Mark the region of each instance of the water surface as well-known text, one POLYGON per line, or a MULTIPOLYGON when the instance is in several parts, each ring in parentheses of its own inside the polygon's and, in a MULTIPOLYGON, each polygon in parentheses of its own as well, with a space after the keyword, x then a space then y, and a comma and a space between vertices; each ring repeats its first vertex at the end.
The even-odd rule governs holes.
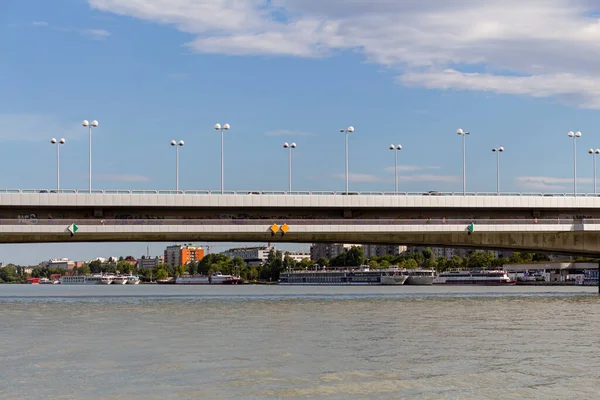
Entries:
POLYGON ((600 328, 600 299, 595 288, 569 287, 471 287, 412 287, 168 286, 140 285, 134 286, 0 285, 0 398, 15 399, 287 399, 302 398, 325 399, 588 399, 597 398, 600 360, 596 355, 600 328))

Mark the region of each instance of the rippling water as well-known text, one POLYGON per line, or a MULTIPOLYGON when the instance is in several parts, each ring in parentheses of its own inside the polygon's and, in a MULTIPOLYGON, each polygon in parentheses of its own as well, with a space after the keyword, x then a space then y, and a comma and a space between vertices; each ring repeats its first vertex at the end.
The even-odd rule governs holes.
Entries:
POLYGON ((469 287, 295 287, 247 286, 239 287, 0 285, 0 399, 282 399, 291 398, 336 399, 590 399, 597 398, 600 359, 595 356, 600 338, 600 299, 594 288, 517 287, 503 288, 469 287))

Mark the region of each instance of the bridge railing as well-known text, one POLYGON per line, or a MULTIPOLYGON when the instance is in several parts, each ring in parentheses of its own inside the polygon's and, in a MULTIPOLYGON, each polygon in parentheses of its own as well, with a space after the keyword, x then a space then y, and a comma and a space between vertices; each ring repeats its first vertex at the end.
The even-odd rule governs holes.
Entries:
POLYGON ((174 226, 185 225, 257 225, 286 224, 290 226, 299 225, 409 225, 417 226, 426 225, 442 226, 447 225, 468 225, 472 223, 476 226, 481 225, 529 225, 533 224, 546 225, 600 224, 600 219, 464 219, 433 219, 429 220, 421 219, 312 219, 299 219, 280 217, 282 218, 248 219, 238 219, 226 218, 216 219, 212 218, 200 219, 91 219, 42 219, 34 218, 12 219, 0 219, 0 225, 19 225, 23 224, 40 225, 63 225, 67 226, 73 224, 86 226, 157 225, 174 226))
MULTIPOLYGON (((241 190, 230 190, 222 192, 218 190, 137 190, 104 189, 102 190, 92 190, 91 194, 155 195, 220 195, 243 196, 284 196, 288 195, 301 196, 417 196, 455 196, 478 197, 496 197, 500 196, 521 197, 573 197, 573 193, 516 192, 502 192, 499 194, 495 192, 468 192, 463 194, 463 192, 404 192, 374 191, 354 191, 346 193, 345 191, 289 191, 241 190)), ((0 189, 0 194, 42 194, 46 195, 59 194, 78 194, 89 195, 91 191, 83 189, 0 189)), ((578 193, 576 197, 600 197, 600 194, 586 193, 578 193)))

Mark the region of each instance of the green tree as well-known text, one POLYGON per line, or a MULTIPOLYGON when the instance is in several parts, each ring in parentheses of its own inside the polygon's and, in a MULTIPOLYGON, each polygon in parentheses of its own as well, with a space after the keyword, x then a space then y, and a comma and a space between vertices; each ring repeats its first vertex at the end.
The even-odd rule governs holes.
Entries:
POLYGON ((451 270, 458 269, 462 268, 463 264, 463 259, 457 255, 453 255, 450 259, 448 259, 446 264, 447 266, 447 270, 451 270))
POLYGON ((417 269, 419 266, 416 260, 411 258, 403 260, 400 264, 400 267, 404 269, 417 269))
POLYGON ((169 276, 168 274, 164 269, 160 268, 159 268, 154 275, 154 279, 159 280, 165 279, 169 276))
POLYGON ((21 277, 17 274, 17 269, 13 264, 9 264, 5 266, 0 268, 0 282, 17 282, 21 281, 21 277))
POLYGON ((486 269, 491 267, 494 257, 492 253, 488 253, 480 251, 476 251, 468 258, 467 263, 467 267, 470 269, 486 269))
POLYGON ((364 252, 364 250, 362 246, 352 246, 347 252, 346 251, 347 255, 346 261, 348 266, 359 266, 364 265, 365 261, 364 252))
POLYGON ((122 260, 117 263, 116 268, 121 274, 128 274, 133 271, 133 267, 131 263, 126 261, 125 261, 122 260))
MULTIPOLYGON (((322 267, 329 267, 331 261, 325 258, 319 258, 315 263, 322 267)), ((310 268, 312 265, 312 261, 310 266, 309 264, 307 267, 310 268)), ((308 260, 304 258, 303 263, 304 261, 304 260, 308 260)))

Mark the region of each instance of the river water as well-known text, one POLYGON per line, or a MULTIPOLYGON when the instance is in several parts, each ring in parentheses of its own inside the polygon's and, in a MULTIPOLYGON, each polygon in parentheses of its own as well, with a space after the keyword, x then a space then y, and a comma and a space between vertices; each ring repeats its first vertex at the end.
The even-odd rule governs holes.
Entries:
POLYGON ((595 399, 600 388, 600 348, 600 299, 595 288, 569 287, 452 287, 426 286, 374 287, 208 286, 126 286, 0 285, 0 399, 13 399, 391 399, 595 399))

